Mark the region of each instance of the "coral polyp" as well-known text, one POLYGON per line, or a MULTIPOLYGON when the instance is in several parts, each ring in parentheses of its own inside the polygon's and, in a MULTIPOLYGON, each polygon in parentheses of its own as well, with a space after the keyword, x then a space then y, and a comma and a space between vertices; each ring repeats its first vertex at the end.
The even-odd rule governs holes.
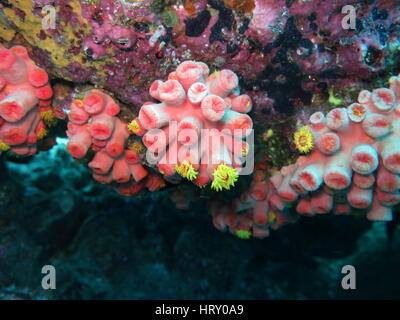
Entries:
POLYGON ((187 179, 191 181, 197 178, 198 172, 196 172, 192 164, 191 164, 185 160, 179 165, 176 165, 175 169, 178 174, 187 179))
POLYGON ((302 153, 306 153, 312 150, 313 146, 313 136, 310 131, 308 126, 302 126, 299 130, 294 133, 294 143, 297 149, 302 153))
POLYGON ((233 168, 223 163, 219 164, 212 174, 213 176, 213 181, 211 186, 214 190, 219 191, 223 190, 224 189, 228 190, 233 186, 234 186, 238 178, 238 174, 236 170, 233 168))

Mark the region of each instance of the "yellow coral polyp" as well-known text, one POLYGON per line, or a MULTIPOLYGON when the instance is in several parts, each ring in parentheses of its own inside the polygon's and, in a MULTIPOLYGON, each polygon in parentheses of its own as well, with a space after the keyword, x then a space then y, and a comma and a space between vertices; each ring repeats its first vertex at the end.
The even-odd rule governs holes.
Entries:
POLYGON ((46 129, 45 128, 41 128, 36 135, 38 140, 42 139, 47 136, 48 133, 46 129))
POLYGON ((263 133, 262 136, 263 140, 266 141, 271 137, 273 136, 273 130, 271 129, 269 129, 263 133))
POLYGON ((55 125, 57 123, 57 119, 54 115, 54 114, 53 110, 49 109, 48 110, 42 111, 40 112, 40 116, 46 125, 50 127, 55 125))
POLYGON ((238 238, 243 239, 250 239, 252 236, 251 232, 247 230, 236 230, 235 234, 238 238))
POLYGON ((189 180, 190 181, 195 180, 198 174, 194 168, 193 165, 188 162, 189 161, 184 160, 179 166, 178 163, 175 167, 176 172, 183 177, 189 180))
POLYGON ((313 144, 313 136, 309 128, 309 126, 305 125, 307 126, 302 126, 299 130, 294 133, 294 142, 296 147, 300 152, 305 153, 306 153, 312 150, 314 145, 313 144))
POLYGON ((75 105, 79 107, 83 108, 83 104, 84 106, 83 101, 82 99, 75 99, 74 102, 75 105))
POLYGON ((128 130, 129 130, 135 134, 138 134, 141 130, 141 128, 138 122, 136 121, 138 120, 132 120, 128 125, 128 130))
POLYGON ((137 141, 136 141, 131 144, 130 144, 129 148, 132 150, 133 150, 138 153, 141 154, 145 152, 145 148, 143 144, 137 141))
POLYGON ((2 141, 0 141, 0 151, 8 151, 10 148, 10 146, 2 141))
POLYGON ((221 164, 214 170, 213 174, 212 174, 214 178, 212 183, 211 188, 217 191, 220 191, 224 189, 229 190, 232 185, 233 187, 238 178, 238 174, 236 170, 230 166, 229 166, 225 164, 221 164))
POLYGON ((276 221, 277 219, 277 214, 275 212, 271 211, 268 214, 269 223, 272 223, 276 221))
POLYGON ((328 91, 329 95, 329 97, 328 101, 333 104, 337 106, 338 105, 342 104, 342 99, 335 97, 332 86, 328 91))
POLYGON ((358 118, 362 118, 364 116, 365 112, 366 111, 362 108, 364 107, 354 107, 350 110, 352 110, 352 114, 356 117, 358 118))
POLYGON ((250 101, 248 101, 246 105, 246 110, 249 110, 250 106, 251 108, 252 102, 250 101))

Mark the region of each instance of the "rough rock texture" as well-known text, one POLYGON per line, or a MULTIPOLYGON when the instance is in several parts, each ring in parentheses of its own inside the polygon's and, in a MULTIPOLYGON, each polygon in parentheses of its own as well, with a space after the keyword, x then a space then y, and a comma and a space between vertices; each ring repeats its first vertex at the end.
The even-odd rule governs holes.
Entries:
MULTIPOLYGON (((162 78, 184 60, 200 60, 208 64, 212 71, 227 68, 239 74, 244 87, 259 97, 266 90, 274 101, 273 110, 280 113, 291 114, 299 102, 306 104, 321 94, 328 94, 328 88, 332 86, 351 92, 350 83, 357 87, 369 77, 375 78, 374 72, 389 72, 398 65, 399 26, 400 12, 395 1, 309 1, 231 0, 187 1, 176 0, 112 1, 44 0, 38 1, 22 0, 17 2, 5 1, 0 5, 2 20, 0 21, 2 43, 22 43, 29 46, 36 62, 54 77, 82 83, 90 82, 110 90, 136 110, 148 97, 145 89, 155 80, 162 78), (344 5, 353 4, 357 12, 357 30, 346 30, 341 27, 341 20, 344 16, 339 10, 344 5), (46 12, 41 10, 47 5, 54 5, 56 12, 56 29, 46 29, 42 27, 42 20, 47 21, 46 12)), ((264 99, 258 110, 270 110, 264 99)))

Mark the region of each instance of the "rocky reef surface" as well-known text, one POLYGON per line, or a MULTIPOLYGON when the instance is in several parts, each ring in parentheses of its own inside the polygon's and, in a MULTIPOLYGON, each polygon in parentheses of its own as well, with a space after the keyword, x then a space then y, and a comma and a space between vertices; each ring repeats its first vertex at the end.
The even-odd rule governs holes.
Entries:
POLYGON ((128 103, 136 110, 148 98, 147 89, 153 80, 162 78, 184 60, 198 60, 207 64, 213 69, 229 69, 239 74, 242 88, 253 92, 260 100, 260 110, 281 112, 292 115, 297 106, 310 104, 313 99, 317 103, 332 90, 342 97, 386 73, 396 70, 398 52, 400 11, 395 1, 328 1, 218 0, 167 0, 120 1, 98 0, 83 1, 71 0, 22 0, 18 1, 1 1, 0 37, 3 43, 19 43, 28 47, 34 60, 52 76, 78 83, 91 83, 111 91, 123 102, 128 103), (341 11, 343 5, 354 5, 357 14, 356 29, 343 29, 341 22, 344 16, 341 11), (55 8, 56 22, 53 28, 43 28, 42 22, 46 15, 45 7, 50 5, 55 8), (272 102, 265 98, 265 90, 272 102))

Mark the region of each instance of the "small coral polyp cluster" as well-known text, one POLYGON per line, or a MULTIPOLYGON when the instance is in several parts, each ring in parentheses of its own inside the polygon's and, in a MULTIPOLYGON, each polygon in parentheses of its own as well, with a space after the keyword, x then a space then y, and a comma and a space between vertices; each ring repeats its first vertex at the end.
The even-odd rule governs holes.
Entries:
POLYGON ((367 209, 367 217, 371 220, 388 221, 392 219, 392 207, 400 202, 399 182, 400 166, 400 147, 398 143, 400 131, 400 77, 393 77, 389 79, 390 88, 382 88, 376 89, 371 92, 366 90, 361 91, 358 97, 358 102, 352 104, 346 108, 335 108, 325 115, 321 112, 314 113, 310 118, 310 128, 300 130, 302 134, 297 134, 295 142, 302 149, 301 139, 315 145, 311 153, 307 156, 300 156, 288 177, 273 177, 274 181, 285 179, 290 183, 286 183, 280 195, 290 201, 300 198, 296 208, 299 213, 305 214, 326 213, 332 210, 338 214, 347 213, 354 209, 367 209))
MULTIPOLYGON (((232 188, 244 166, 250 147, 246 140, 254 124, 248 113, 253 108, 249 95, 240 94, 238 76, 228 69, 211 73, 205 62, 185 61, 178 65, 165 82, 156 79, 150 87, 149 94, 155 101, 146 102, 135 117, 121 111, 121 107, 111 95, 99 89, 88 90, 75 96, 67 111, 68 116, 67 135, 69 139, 67 150, 74 158, 86 160, 95 180, 112 185, 121 195, 134 196, 145 190, 154 191, 164 187, 167 183, 178 184, 185 178, 201 188, 209 184, 216 192, 232 188), (143 146, 138 140, 141 136, 143 146)), ((270 231, 297 220, 299 215, 310 215, 330 213, 347 214, 355 210, 365 210, 368 220, 391 221, 393 208, 400 200, 400 77, 390 77, 389 88, 361 91, 356 102, 345 108, 335 108, 326 113, 316 111, 294 135, 294 144, 303 155, 293 163, 273 173, 265 162, 257 162, 250 186, 238 198, 226 203, 214 192, 209 201, 209 209, 215 226, 222 231, 227 229, 241 238, 268 236, 270 231)), ((52 108, 52 89, 48 82, 48 74, 33 63, 24 47, 17 46, 10 49, 0 48, 0 150, 20 155, 32 155, 37 151, 36 142, 47 134, 46 126, 54 124, 55 116, 63 120, 66 114, 58 115, 60 109, 52 108)), ((172 198, 180 208, 188 208, 189 195, 185 197, 185 192, 172 198)))
POLYGON ((18 155, 31 155, 36 153, 36 142, 46 136, 47 132, 45 122, 52 123, 54 119, 53 113, 51 109, 51 104, 52 90, 48 83, 48 74, 42 69, 38 68, 30 58, 26 49, 21 46, 15 46, 10 49, 7 49, 0 45, 0 153, 9 150, 18 155))
POLYGON ((300 156, 294 164, 286 166, 266 180, 259 170, 254 175, 250 188, 230 204, 226 204, 216 199, 210 200, 210 211, 213 216, 214 225, 221 230, 228 229, 240 237, 266 237, 270 228, 276 229, 287 223, 296 221, 298 214, 310 216, 332 212, 337 215, 348 214, 355 210, 365 210, 367 219, 374 221, 392 221, 393 207, 400 202, 400 147, 398 142, 400 133, 400 77, 396 76, 389 79, 390 88, 380 88, 372 91, 364 90, 359 93, 358 101, 345 108, 335 108, 327 113, 317 112, 311 115, 309 120, 310 124, 302 127, 294 134, 294 142, 300 152, 311 152, 304 156, 300 156))
POLYGON ((137 194, 145 187, 153 191, 164 185, 162 178, 154 174, 149 174, 147 170, 142 166, 140 155, 134 150, 128 148, 127 141, 130 134, 126 124, 116 116, 120 113, 120 108, 110 96, 98 90, 93 90, 85 94, 83 100, 74 100, 70 107, 67 135, 70 139, 67 145, 68 152, 75 158, 80 159, 85 157, 91 147, 95 154, 88 166, 93 172, 93 178, 102 183, 115 183, 118 192, 122 194, 131 196, 137 194))
POLYGON ((246 113, 251 111, 252 103, 249 95, 239 95, 238 78, 231 70, 223 70, 210 75, 208 66, 201 62, 187 61, 180 64, 175 71, 169 74, 167 81, 155 80, 149 90, 150 95, 161 103, 147 102, 140 109, 138 118, 134 119, 129 126, 134 133, 141 135, 144 144, 148 149, 148 154, 153 156, 152 162, 156 164, 160 172, 167 178, 178 174, 202 187, 212 182, 211 187, 216 190, 229 189, 236 181, 241 167, 249 149, 247 143, 243 140, 251 133, 252 125, 252 120, 246 113))
POLYGON ((213 223, 216 228, 222 231, 229 229, 230 232, 236 235, 240 238, 249 238, 252 236, 259 238, 263 238, 269 236, 271 229, 275 230, 286 224, 297 220, 297 213, 289 209, 289 205, 280 194, 279 186, 274 185, 267 177, 267 171, 263 168, 257 168, 253 176, 253 180, 249 188, 239 197, 235 199, 230 203, 226 203, 215 197, 209 201, 209 211, 213 218, 213 223))

